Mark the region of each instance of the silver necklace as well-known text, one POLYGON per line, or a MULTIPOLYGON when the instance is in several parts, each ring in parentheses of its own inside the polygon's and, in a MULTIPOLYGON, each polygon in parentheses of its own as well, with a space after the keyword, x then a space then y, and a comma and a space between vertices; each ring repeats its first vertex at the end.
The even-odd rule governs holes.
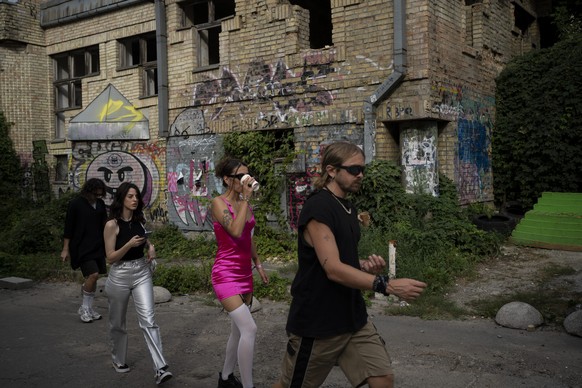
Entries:
POLYGON ((342 207, 348 215, 351 215, 352 211, 352 209, 349 209, 345 207, 345 206, 335 194, 330 190, 326 187, 324 189, 329 192, 332 196, 342 207))

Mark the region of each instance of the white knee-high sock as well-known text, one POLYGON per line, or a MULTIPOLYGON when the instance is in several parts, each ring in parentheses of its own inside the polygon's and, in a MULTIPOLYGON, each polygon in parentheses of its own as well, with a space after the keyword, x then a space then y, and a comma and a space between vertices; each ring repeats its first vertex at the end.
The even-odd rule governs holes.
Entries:
POLYGON ((226 355, 224 364, 222 370, 222 377, 225 381, 231 373, 233 373, 236 364, 237 356, 237 350, 240 337, 240 332, 233 319, 231 319, 231 331, 227 342, 226 351, 226 355))
POLYGON ((257 328, 256 324, 247 305, 244 304, 229 313, 232 320, 238 329, 240 333, 237 350, 237 356, 242 383, 244 388, 253 388, 253 377, 252 379, 253 366, 254 348, 257 328))

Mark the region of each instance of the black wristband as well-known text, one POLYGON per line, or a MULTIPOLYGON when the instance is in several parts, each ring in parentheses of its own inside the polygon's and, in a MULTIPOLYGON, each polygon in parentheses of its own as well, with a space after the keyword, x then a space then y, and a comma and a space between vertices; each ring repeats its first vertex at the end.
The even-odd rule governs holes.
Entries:
POLYGON ((386 290, 388 283, 388 277, 384 275, 377 275, 373 283, 373 291, 379 293, 384 294, 382 295, 388 296, 389 294, 386 290))

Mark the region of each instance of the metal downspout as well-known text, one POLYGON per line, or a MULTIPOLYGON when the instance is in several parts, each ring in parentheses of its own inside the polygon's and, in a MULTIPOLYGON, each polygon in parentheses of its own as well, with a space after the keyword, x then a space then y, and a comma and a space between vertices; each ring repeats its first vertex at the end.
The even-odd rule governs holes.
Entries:
POLYGON ((169 116, 168 79, 167 40, 167 33, 166 20, 165 5, 163 0, 155 0, 156 35, 157 72, 158 92, 158 137, 167 137, 169 134, 169 116))
POLYGON ((394 0, 394 31, 393 64, 394 70, 386 80, 377 88, 373 94, 364 101, 364 145, 365 163, 371 162, 375 153, 376 113, 377 106, 390 95, 402 81, 405 75, 406 59, 406 0, 394 0))

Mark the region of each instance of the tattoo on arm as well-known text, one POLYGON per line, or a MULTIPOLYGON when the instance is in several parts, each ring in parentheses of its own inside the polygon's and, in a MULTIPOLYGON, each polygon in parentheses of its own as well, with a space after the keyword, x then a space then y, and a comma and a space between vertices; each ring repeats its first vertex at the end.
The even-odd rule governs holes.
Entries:
POLYGON ((232 218, 228 209, 225 209, 223 213, 223 224, 226 228, 227 227, 229 226, 231 221, 232 221, 232 218))

